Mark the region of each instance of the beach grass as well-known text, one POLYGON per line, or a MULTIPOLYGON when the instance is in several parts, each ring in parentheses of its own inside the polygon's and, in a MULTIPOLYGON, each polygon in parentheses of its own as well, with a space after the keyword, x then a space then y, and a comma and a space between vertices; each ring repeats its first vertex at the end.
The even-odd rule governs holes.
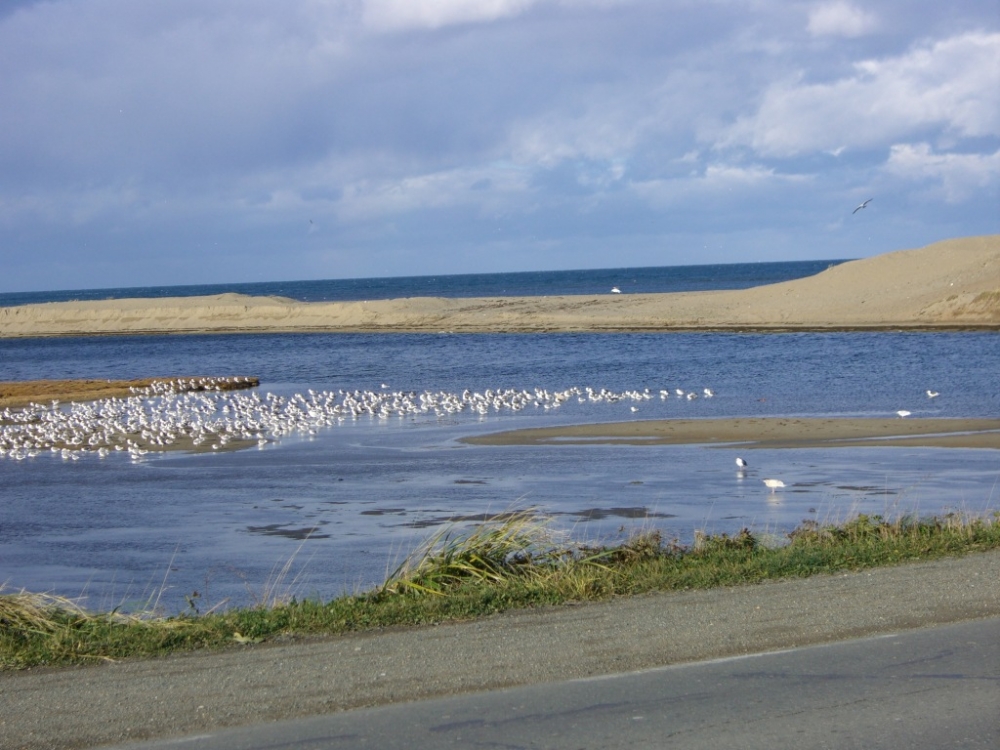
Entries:
POLYGON ((231 647, 281 639, 472 619, 515 609, 600 600, 645 593, 755 584, 770 580, 828 574, 1000 549, 1000 512, 988 517, 953 514, 936 518, 860 516, 836 525, 804 524, 774 544, 747 530, 734 535, 701 535, 690 546, 664 540, 658 531, 648 529, 610 547, 570 543, 550 532, 545 518, 529 510, 509 513, 466 530, 452 527, 430 538, 374 589, 325 601, 269 596, 255 606, 199 614, 195 609, 172 617, 154 613, 89 612, 71 600, 29 592, 0 592, 0 670, 65 665, 154 656, 196 649, 231 647))

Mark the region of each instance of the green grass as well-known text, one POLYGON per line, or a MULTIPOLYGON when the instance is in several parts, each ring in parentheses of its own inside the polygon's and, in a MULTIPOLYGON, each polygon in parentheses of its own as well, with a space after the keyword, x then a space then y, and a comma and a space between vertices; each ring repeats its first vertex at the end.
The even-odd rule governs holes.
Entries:
POLYGON ((69 600, 28 592, 0 593, 0 670, 155 656, 177 651, 255 643, 288 635, 329 634, 475 618, 514 609, 587 601, 652 592, 752 584, 772 579, 811 576, 1000 549, 1000 517, 886 518, 863 515, 838 526, 805 525, 790 533, 780 546, 765 545, 747 529, 736 535, 700 536, 691 547, 665 542, 656 531, 639 534, 613 547, 591 547, 561 542, 550 533, 543 519, 529 512, 512 513, 463 533, 450 529, 434 537, 412 555, 377 589, 327 601, 268 598, 258 606, 207 613, 160 617, 87 612, 69 600))

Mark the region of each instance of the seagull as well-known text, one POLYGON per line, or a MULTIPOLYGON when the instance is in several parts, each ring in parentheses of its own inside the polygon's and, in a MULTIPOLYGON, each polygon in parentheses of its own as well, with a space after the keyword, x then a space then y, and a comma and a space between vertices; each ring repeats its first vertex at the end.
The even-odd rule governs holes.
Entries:
POLYGON ((911 413, 910 411, 906 410, 900 410, 896 412, 897 414, 900 418, 904 418, 910 415, 911 413))
POLYGON ((858 211, 865 208, 873 199, 869 198, 856 207, 852 213, 852 215, 858 211))
POLYGON ((611 293, 616 294, 621 294, 621 290, 616 286, 611 288, 611 293))
POLYGON ((709 388, 704 388, 703 391, 704 395, 706 398, 710 398, 714 396, 714 392, 709 388))
POLYGON ((939 397, 939 392, 933 391, 928 389, 926 392, 927 397, 932 399, 937 397, 938 395, 939 397))
POLYGON ((767 478, 762 480, 765 485, 774 493, 777 488, 783 488, 786 486, 782 480, 778 479, 771 478, 767 478))
POLYGON ((736 465, 741 469, 746 468, 749 464, 741 457, 737 457, 735 460, 736 465))

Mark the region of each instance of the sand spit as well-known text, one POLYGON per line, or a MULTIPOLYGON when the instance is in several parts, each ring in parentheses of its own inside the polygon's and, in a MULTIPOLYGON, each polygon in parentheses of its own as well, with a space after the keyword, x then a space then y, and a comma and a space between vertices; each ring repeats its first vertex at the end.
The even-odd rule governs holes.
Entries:
POLYGON ((951 328, 1000 329, 1000 235, 945 240, 920 249, 899 251, 842 264, 808 278, 744 290, 657 294, 455 299, 415 298, 364 302, 304 303, 284 298, 227 294, 205 297, 113 300, 38 304, 0 308, 0 337, 70 336, 74 335, 322 331, 339 332, 592 332, 715 330, 946 329, 951 328))
POLYGON ((127 380, 112 380, 90 379, 16 381, 0 382, 0 408, 24 406, 32 403, 69 402, 91 401, 108 398, 125 398, 136 395, 151 395, 165 387, 175 392, 222 391, 240 390, 258 387, 259 378, 238 376, 221 378, 207 377, 146 378, 127 380))
POLYGON ((707 444, 738 446, 742 449, 773 448, 888 446, 979 448, 1000 449, 1000 419, 927 418, 923 419, 749 417, 743 418, 684 420, 651 420, 516 430, 466 438, 462 442, 481 445, 555 445, 612 444, 635 445, 707 444))

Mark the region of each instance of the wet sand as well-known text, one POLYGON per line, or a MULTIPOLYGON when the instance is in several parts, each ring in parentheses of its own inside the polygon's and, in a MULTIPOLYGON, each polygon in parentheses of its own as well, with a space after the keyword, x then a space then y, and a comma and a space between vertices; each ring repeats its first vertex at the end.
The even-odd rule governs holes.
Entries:
POLYGON ((742 290, 654 294, 619 294, 465 299, 425 298, 309 304, 285 298, 225 294, 207 297, 111 300, 38 304, 0 308, 0 338, 120 334, 307 332, 602 332, 724 330, 792 331, 796 330, 965 329, 1000 330, 1000 235, 945 240, 920 249, 904 250, 840 264, 812 277, 742 290))
MULTIPOLYGON (((47 404, 53 401, 66 402, 79 402, 110 398, 124 398, 137 395, 137 391, 149 388, 155 383, 175 383, 179 380, 190 381, 205 381, 206 377, 186 378, 167 377, 124 380, 110 380, 88 379, 18 381, 0 382, 0 408, 24 406, 30 403, 47 404)), ((213 390, 235 390, 255 387, 260 384, 257 378, 242 377, 238 379, 218 380, 213 386, 213 390)), ((206 386, 191 385, 176 388, 180 392, 204 390, 206 386)))
POLYGON ((465 438, 463 442, 479 445, 554 445, 611 444, 634 445, 711 444, 742 447, 748 449, 771 448, 909 446, 1000 449, 1000 419, 965 419, 943 418, 913 419, 751 417, 745 418, 686 420, 654 420, 524 429, 465 438))

